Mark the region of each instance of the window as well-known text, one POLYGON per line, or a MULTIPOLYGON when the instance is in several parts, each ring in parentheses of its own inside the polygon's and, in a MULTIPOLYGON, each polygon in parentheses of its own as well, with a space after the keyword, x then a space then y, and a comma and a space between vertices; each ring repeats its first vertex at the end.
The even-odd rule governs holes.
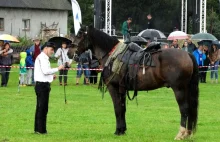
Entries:
POLYGON ((3 31, 4 29, 4 18, 0 18, 0 31, 3 31))
POLYGON ((23 22, 23 30, 30 30, 30 19, 24 19, 22 20, 23 22))

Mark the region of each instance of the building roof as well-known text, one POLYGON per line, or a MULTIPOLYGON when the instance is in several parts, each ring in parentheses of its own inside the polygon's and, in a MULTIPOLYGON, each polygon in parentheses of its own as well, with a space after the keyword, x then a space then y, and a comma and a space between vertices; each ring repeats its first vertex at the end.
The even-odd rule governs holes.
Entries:
POLYGON ((11 8, 19 8, 36 9, 43 9, 60 10, 69 10, 73 9, 71 7, 71 3, 66 0, 0 0, 0 7, 11 8))

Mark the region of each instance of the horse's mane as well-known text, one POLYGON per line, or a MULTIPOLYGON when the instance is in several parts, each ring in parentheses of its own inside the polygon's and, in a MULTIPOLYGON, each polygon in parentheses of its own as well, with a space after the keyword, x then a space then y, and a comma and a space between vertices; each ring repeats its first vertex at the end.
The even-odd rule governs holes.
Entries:
POLYGON ((100 47, 104 50, 106 51, 110 51, 119 41, 116 37, 109 36, 109 35, 103 32, 92 27, 91 28, 90 26, 88 31, 89 37, 91 42, 95 42, 91 44, 95 45, 93 44, 95 44, 100 47))

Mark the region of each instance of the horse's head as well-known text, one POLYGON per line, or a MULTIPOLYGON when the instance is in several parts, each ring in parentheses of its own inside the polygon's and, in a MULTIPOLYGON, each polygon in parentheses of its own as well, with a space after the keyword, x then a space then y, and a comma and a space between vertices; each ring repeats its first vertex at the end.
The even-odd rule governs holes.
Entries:
POLYGON ((74 44, 76 48, 77 46, 77 51, 76 51, 78 55, 79 55, 84 52, 88 49, 89 49, 89 45, 88 32, 88 27, 83 25, 81 25, 81 27, 78 32, 76 36, 74 37, 73 42, 73 46, 74 44))
POLYGON ((76 45, 72 44, 68 46, 69 48, 67 55, 69 59, 73 59, 73 58, 77 53, 77 49, 78 47, 76 45))
POLYGON ((79 55, 88 49, 88 45, 87 32, 87 27, 83 25, 81 25, 81 27, 78 32, 76 36, 73 37, 72 41, 72 45, 67 54, 69 58, 73 59, 72 58, 76 55, 79 55))

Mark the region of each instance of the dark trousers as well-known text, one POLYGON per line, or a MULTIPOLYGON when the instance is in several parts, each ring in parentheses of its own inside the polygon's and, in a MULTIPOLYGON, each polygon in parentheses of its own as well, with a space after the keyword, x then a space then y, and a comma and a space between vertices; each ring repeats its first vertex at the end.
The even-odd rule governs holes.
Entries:
POLYGON ((34 77, 34 68, 32 71, 32 85, 35 84, 34 77))
POLYGON ((203 69, 202 78, 202 82, 205 83, 206 83, 206 79, 208 67, 203 67, 202 71, 203 69))
POLYGON ((90 78, 89 79, 91 84, 96 84, 97 82, 97 76, 98 74, 96 70, 91 70, 90 74, 90 78))
POLYGON ((47 83, 43 82, 36 82, 35 89, 35 91, 37 99, 36 111, 35 118, 35 126, 34 131, 37 132, 43 133, 47 133, 46 126, 47 115, 48 111, 49 95, 51 89, 50 87, 50 83, 46 82, 47 83))
POLYGON ((204 73, 205 75, 204 68, 201 66, 199 66, 199 80, 202 84, 204 81, 204 73))
POLYGON ((68 70, 60 70, 59 73, 59 80, 61 84, 62 82, 62 77, 64 78, 64 83, 67 83, 67 78, 68 70), (65 75, 63 76, 61 75, 65 75))
POLYGON ((6 68, 5 66, 5 68, 1 68, 2 79, 1 80, 1 86, 7 86, 9 78, 9 76, 11 68, 9 67, 6 68))

